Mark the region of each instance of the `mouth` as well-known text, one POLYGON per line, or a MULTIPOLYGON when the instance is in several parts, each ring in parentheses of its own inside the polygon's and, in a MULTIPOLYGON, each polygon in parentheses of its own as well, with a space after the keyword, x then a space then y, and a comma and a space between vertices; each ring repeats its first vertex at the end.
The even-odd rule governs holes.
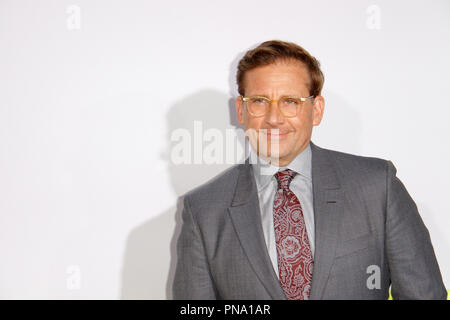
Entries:
POLYGON ((266 135, 268 139, 278 139, 280 140, 286 138, 290 132, 291 131, 274 130, 275 131, 268 130, 266 135))

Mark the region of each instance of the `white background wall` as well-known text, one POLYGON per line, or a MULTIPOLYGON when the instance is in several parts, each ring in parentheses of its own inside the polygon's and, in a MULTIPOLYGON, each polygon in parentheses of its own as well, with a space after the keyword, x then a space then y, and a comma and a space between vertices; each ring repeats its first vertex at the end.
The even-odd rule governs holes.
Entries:
POLYGON ((347 152, 392 160, 398 169, 398 174, 415 200, 430 232, 446 286, 450 288, 450 205, 448 199, 450 183, 449 119, 450 97, 450 1, 367 1, 363 0, 329 1, 206 1, 112 1, 0 0, 0 298, 114 299, 123 298, 164 299, 171 296, 170 287, 175 259, 174 248, 179 225, 178 197, 220 171, 228 165, 174 165, 171 160, 171 133, 178 128, 192 128, 193 120, 203 120, 203 128, 234 128, 235 122, 230 102, 236 95, 234 80, 236 63, 244 51, 265 40, 278 39, 293 41, 303 46, 321 61, 326 79, 323 94, 327 102, 324 122, 315 130, 313 141, 320 146, 347 152))

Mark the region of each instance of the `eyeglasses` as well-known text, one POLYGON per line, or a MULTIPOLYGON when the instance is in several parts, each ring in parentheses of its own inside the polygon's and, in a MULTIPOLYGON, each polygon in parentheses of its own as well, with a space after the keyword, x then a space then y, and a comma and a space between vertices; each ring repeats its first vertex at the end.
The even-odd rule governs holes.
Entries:
POLYGON ((314 99, 314 95, 310 95, 312 96, 306 97, 282 96, 281 98, 272 100, 263 96, 259 96, 241 97, 250 115, 254 117, 260 117, 265 116, 269 112, 271 103, 273 102, 277 102, 278 108, 281 114, 285 117, 295 117, 298 111, 304 102, 310 99, 314 99))

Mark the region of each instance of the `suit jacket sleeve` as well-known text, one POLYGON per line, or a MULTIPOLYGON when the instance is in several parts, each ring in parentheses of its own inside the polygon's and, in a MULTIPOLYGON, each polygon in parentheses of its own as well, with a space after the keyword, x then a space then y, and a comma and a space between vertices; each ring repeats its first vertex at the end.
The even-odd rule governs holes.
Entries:
POLYGON ((182 213, 183 224, 177 245, 177 264, 174 278, 173 289, 173 298, 179 300, 196 299, 201 300, 216 299, 216 295, 205 252, 201 233, 196 223, 189 204, 187 195, 184 199, 184 207, 182 213))
POLYGON ((445 299, 447 295, 432 245, 428 231, 423 222, 418 212, 416 205, 410 196, 402 183, 396 176, 396 170, 393 164, 389 160, 387 171, 386 246, 388 262, 391 276, 391 291, 394 299, 445 299))

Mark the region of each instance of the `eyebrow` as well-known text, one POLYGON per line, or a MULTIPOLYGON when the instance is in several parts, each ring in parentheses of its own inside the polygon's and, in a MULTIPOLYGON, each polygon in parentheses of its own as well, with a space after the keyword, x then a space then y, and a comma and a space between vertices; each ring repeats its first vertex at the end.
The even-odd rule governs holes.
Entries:
MULTIPOLYGON (((296 94, 284 94, 282 95, 278 96, 280 97, 303 97, 302 95, 296 94)), ((251 95, 245 95, 248 97, 255 96, 264 97, 270 99, 271 99, 268 95, 262 94, 253 94, 251 95)))

